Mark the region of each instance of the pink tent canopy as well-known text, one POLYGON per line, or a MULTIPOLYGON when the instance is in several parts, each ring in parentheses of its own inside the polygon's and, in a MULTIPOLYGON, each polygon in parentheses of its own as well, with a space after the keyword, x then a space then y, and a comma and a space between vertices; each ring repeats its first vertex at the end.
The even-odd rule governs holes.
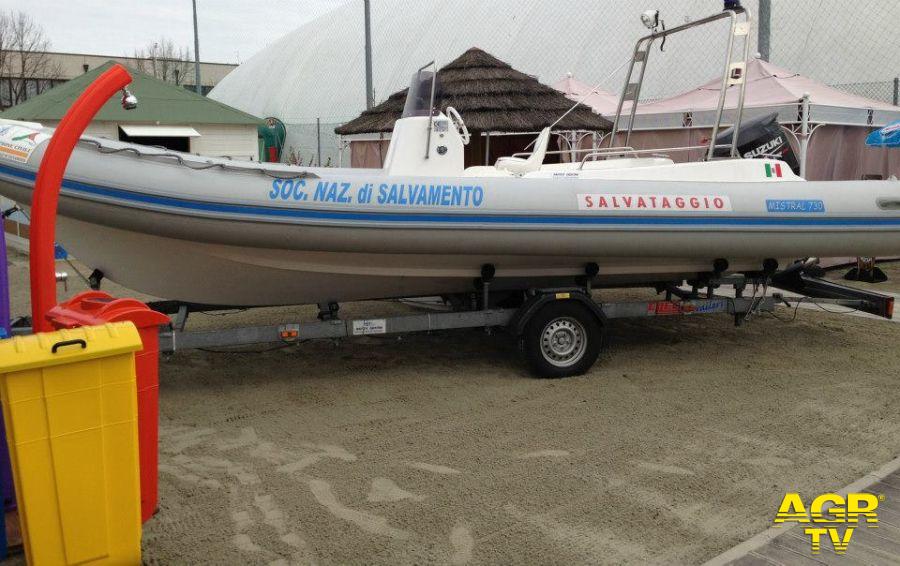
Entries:
MULTIPOLYGON (((897 111, 899 107, 843 92, 793 72, 781 68, 760 59, 754 59, 748 62, 745 108, 767 107, 799 103, 805 94, 810 94, 810 104, 837 107, 897 111)), ((638 114, 651 114, 712 111, 716 109, 721 91, 722 83, 721 78, 700 87, 675 96, 651 103, 638 105, 638 114)), ((726 108, 736 108, 738 100, 739 91, 738 87, 730 87, 726 99, 726 108)))
POLYGON ((592 87, 576 79, 569 73, 566 77, 558 81, 551 86, 561 92, 574 102, 581 101, 595 112, 605 116, 615 115, 619 101, 619 97, 601 89, 592 89, 592 87))
MULTIPOLYGON (((865 147, 865 138, 873 127, 881 126, 900 117, 900 107, 846 93, 759 59, 748 61, 745 107, 749 110, 745 119, 777 111, 779 119, 799 157, 802 173, 809 180, 857 180, 863 178, 886 178, 900 173, 900 152, 865 147), (807 93, 810 97, 807 106, 801 103, 807 93)), ((721 78, 702 86, 672 97, 639 105, 633 133, 629 145, 641 149, 652 149, 703 145, 710 134, 721 91, 721 78)), ((733 118, 739 95, 738 87, 731 86, 727 93, 725 122, 733 118)), ((701 157, 702 152, 673 154, 673 159, 690 161, 701 157)))

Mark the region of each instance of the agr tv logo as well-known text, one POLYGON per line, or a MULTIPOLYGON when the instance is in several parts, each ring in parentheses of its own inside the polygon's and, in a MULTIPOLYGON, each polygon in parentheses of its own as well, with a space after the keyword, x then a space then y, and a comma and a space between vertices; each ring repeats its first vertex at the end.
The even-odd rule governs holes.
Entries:
POLYGON ((844 497, 835 493, 822 494, 811 501, 808 510, 799 493, 787 493, 781 503, 774 522, 776 527, 786 523, 796 523, 800 525, 809 525, 804 528, 804 533, 809 535, 813 554, 820 554, 823 537, 829 539, 836 554, 843 555, 847 550, 854 531, 861 521, 869 528, 878 528, 877 507, 885 496, 866 493, 851 493, 844 497), (846 525, 842 534, 839 529, 839 525, 846 525))

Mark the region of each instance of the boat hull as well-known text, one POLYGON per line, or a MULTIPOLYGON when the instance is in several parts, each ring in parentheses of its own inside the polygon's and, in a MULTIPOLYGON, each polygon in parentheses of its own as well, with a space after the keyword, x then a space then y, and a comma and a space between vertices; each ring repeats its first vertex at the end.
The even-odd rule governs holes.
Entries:
MULTIPOLYGON (((236 306, 261 306, 468 293, 476 290, 474 283, 484 264, 491 263, 497 267, 497 277, 493 285, 494 290, 522 289, 537 285, 573 285, 588 262, 597 262, 601 269, 593 284, 600 286, 631 286, 680 279, 711 270, 713 259, 681 258, 601 258, 569 256, 444 254, 440 255, 305 251, 214 244, 156 236, 141 232, 128 231, 60 217, 59 226, 60 240, 71 242, 70 251, 83 262, 120 284, 158 297, 197 303, 236 306)), ((762 263, 753 259, 736 263, 737 270, 759 270, 762 263)))
MULTIPOLYGON (((224 162, 183 155, 176 160, 150 148, 140 148, 140 157, 125 144, 98 140, 104 152, 83 141, 73 154, 60 195, 58 240, 83 262, 124 286, 158 297, 195 303, 253 306, 463 293, 471 291, 484 263, 496 266, 495 289, 519 289, 541 284, 572 284, 590 262, 600 265, 596 285, 627 286, 677 280, 712 271, 716 258, 728 260, 731 272, 758 271, 768 257, 784 261, 811 256, 883 256, 900 254, 900 182, 821 183, 760 181, 765 164, 739 161, 622 171, 555 172, 533 178, 396 178, 381 171, 312 169, 224 162), (602 198, 614 204, 600 210, 593 206, 602 198)), ((0 163, 0 193, 21 203, 30 202, 37 166, 47 143, 42 143, 23 164, 0 163)))

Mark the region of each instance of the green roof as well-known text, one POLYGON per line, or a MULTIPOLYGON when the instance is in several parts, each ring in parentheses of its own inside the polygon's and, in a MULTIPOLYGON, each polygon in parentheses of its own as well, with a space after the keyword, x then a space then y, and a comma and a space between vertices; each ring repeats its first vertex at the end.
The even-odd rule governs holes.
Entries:
MULTIPOLYGON (((131 110, 122 109, 119 95, 112 97, 96 116, 94 120, 122 122, 149 122, 163 124, 260 124, 261 119, 176 85, 170 84, 133 69, 128 69, 134 81, 127 87, 139 100, 138 108, 131 110)), ((24 102, 8 109, 0 114, 3 118, 34 121, 47 120, 60 120, 79 95, 86 89, 91 82, 116 63, 109 61, 102 65, 24 102)))

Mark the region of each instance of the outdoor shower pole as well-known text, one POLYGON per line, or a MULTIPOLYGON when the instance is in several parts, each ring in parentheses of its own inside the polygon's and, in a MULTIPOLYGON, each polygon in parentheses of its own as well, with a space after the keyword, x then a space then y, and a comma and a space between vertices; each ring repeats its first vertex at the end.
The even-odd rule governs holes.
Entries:
POLYGON ((195 57, 195 92, 202 95, 201 71, 200 66, 199 43, 198 27, 197 8, 196 0, 192 0, 193 8, 193 18, 195 57))
POLYGON ((91 83, 69 108, 50 139, 40 164, 32 195, 29 243, 32 313, 32 324, 34 332, 47 332, 54 329, 45 316, 56 304, 56 284, 54 248, 58 200, 65 170, 72 153, 82 134, 93 118, 110 98, 129 84, 133 79, 123 66, 115 64, 91 83))
POLYGON ((759 0, 758 49, 761 59, 770 63, 771 47, 771 23, 772 7, 771 0, 759 0))
POLYGON ((365 36, 365 62, 366 84, 366 108, 370 109, 374 106, 373 77, 372 51, 371 28, 370 0, 364 0, 364 14, 365 36))

